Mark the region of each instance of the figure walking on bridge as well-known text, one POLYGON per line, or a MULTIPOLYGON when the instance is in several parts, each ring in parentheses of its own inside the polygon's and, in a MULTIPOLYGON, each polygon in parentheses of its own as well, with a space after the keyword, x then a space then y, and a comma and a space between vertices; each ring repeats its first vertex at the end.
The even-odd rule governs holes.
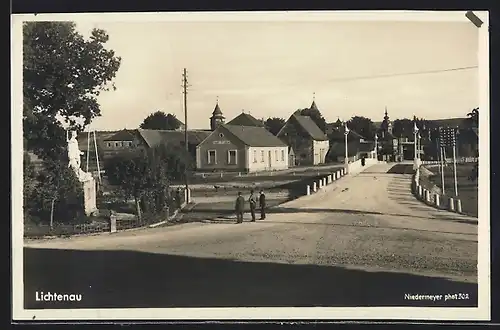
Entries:
POLYGON ((240 192, 238 192, 238 196, 236 200, 235 209, 236 214, 237 218, 237 223, 242 223, 243 221, 243 216, 245 200, 244 199, 240 192))

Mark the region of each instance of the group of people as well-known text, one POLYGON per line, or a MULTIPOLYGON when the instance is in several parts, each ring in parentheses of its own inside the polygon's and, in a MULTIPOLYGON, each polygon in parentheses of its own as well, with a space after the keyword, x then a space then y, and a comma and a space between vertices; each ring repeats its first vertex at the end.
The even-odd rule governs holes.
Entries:
MULTIPOLYGON (((251 217, 251 221, 254 222, 256 221, 256 217, 257 201, 260 211, 260 220, 264 220, 266 216, 265 212, 266 204, 266 197, 262 189, 259 194, 258 202, 253 190, 251 190, 248 200, 250 208, 251 217)), ((235 211, 236 211, 237 221, 236 223, 243 223, 243 215, 245 211, 245 198, 243 197, 241 192, 238 192, 238 196, 236 200, 235 211)))

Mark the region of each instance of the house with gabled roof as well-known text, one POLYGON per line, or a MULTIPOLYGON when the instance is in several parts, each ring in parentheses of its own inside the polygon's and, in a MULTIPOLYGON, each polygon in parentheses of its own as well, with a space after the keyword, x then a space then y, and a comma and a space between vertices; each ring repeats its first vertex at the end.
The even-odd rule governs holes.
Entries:
POLYGON ((228 125, 241 126, 250 126, 263 127, 265 126, 263 121, 258 119, 257 119, 250 114, 248 113, 243 112, 237 116, 227 123, 228 125))
POLYGON ((315 165, 325 163, 327 154, 329 149, 329 140, 326 135, 309 116, 300 115, 300 110, 293 113, 276 136, 285 142, 288 146, 294 150, 296 164, 292 165, 315 165))
MULTIPOLYGON (((185 148, 185 137, 184 132, 175 130, 160 130, 138 129, 123 129, 103 140, 103 152, 105 158, 134 149, 141 149, 143 150, 151 148, 164 144, 174 147, 181 147, 185 148)), ((210 134, 210 131, 206 130, 190 130, 186 133, 188 134, 188 148, 194 160, 195 155, 196 146, 210 134)))
POLYGON ((220 124, 217 128, 196 147, 196 167, 198 171, 225 171, 250 172, 283 170, 288 168, 288 146, 281 140, 275 136, 263 127, 257 126, 251 126, 220 124))

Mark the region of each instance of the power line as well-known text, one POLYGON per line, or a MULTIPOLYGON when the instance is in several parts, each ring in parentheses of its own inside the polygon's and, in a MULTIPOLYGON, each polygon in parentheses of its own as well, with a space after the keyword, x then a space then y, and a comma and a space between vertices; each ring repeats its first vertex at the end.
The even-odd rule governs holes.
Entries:
MULTIPOLYGON (((334 82, 366 80, 397 77, 418 75, 433 74, 452 72, 469 70, 478 68, 477 64, 476 66, 469 66, 452 68, 431 70, 426 70, 410 72, 385 74, 375 75, 359 76, 355 77, 344 77, 327 79, 322 81, 323 83, 330 82, 334 82)), ((304 84, 297 82, 298 83, 279 83, 280 88, 291 88, 301 86, 304 84)), ((203 88, 201 89, 196 89, 194 91, 203 92, 203 88)), ((320 81, 317 82, 320 83, 320 81)))
POLYGON ((326 81, 343 81, 362 80, 373 79, 393 77, 402 76, 416 75, 429 74, 442 73, 446 72, 459 71, 468 70, 478 68, 478 66, 469 66, 467 67, 461 67, 444 69, 424 71, 420 71, 401 73, 384 74, 378 75, 362 76, 354 77, 338 78, 334 78, 326 81))

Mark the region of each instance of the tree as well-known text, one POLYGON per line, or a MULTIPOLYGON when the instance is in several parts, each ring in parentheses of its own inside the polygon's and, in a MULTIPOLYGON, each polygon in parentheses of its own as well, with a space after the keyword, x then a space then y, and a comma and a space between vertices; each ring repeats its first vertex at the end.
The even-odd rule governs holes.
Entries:
POLYGON ((107 160, 105 164, 106 173, 110 184, 119 186, 125 198, 134 198, 138 217, 142 219, 142 213, 157 213, 162 211, 168 204, 169 199, 168 188, 171 182, 183 179, 186 168, 191 166, 185 151, 178 148, 174 148, 167 145, 160 145, 154 148, 145 150, 141 149, 121 154, 107 160))
POLYGON ((374 124, 371 119, 361 116, 354 116, 347 122, 347 126, 351 129, 358 133, 366 139, 369 140, 373 139, 375 135, 376 129, 376 128, 374 124))
POLYGON ((92 119, 100 115, 100 108, 96 98, 101 92, 116 88, 112 82, 121 63, 121 58, 115 56, 114 51, 105 49, 104 45, 109 38, 105 31, 98 29, 92 30, 89 41, 75 30, 75 22, 26 22, 23 26, 23 115, 24 135, 27 140, 27 148, 43 158, 56 158, 64 151, 66 135, 58 117, 67 122, 72 129, 81 129, 90 123, 92 119))
POLYGON ((36 188, 36 174, 34 166, 28 153, 25 151, 23 154, 23 208, 25 219, 30 218, 30 206, 33 194, 36 188))
POLYGON ((286 121, 282 118, 274 117, 270 118, 268 118, 265 122, 265 126, 267 130, 271 132, 273 135, 277 135, 284 125, 286 121))
POLYGON ((326 121, 319 110, 314 108, 304 108, 306 109, 301 109, 297 110, 300 114, 301 115, 305 116, 309 116, 323 132, 326 132, 326 121))
MULTIPOLYGON (((71 222, 78 219, 84 215, 83 189, 74 172, 61 162, 48 159, 44 161, 44 171, 39 172, 36 176, 36 181, 32 181, 33 189, 29 192, 23 192, 28 200, 27 204, 29 207, 28 214, 44 223, 49 223, 51 228, 55 222, 62 223, 71 222)), ((32 180, 33 174, 30 178, 32 180)))
POLYGON ((81 184, 77 179, 75 173, 67 167, 68 161, 66 151, 66 133, 61 120, 72 130, 80 130, 90 123, 92 119, 100 115, 100 108, 96 98, 101 92, 116 88, 112 82, 121 63, 121 58, 115 56, 114 51, 105 49, 104 45, 109 39, 104 30, 93 29, 89 41, 77 32, 73 22, 48 22, 27 22, 23 24, 23 118, 24 148, 39 156, 43 162, 43 169, 36 176, 25 157, 24 173, 30 182, 25 182, 26 213, 40 218, 42 222, 70 222, 83 213, 83 195, 81 184))
POLYGON ((400 138, 407 138, 412 139, 413 137, 413 129, 414 125, 412 120, 405 118, 401 119, 398 119, 394 120, 393 125, 393 135, 400 138))
POLYGON ((145 118, 143 122, 139 127, 143 129, 162 130, 177 130, 181 124, 174 114, 166 114, 161 111, 156 111, 145 118))
POLYGON ((479 126, 479 108, 475 108, 470 111, 472 112, 467 113, 467 117, 469 117, 466 119, 469 123, 471 127, 476 128, 479 126))

